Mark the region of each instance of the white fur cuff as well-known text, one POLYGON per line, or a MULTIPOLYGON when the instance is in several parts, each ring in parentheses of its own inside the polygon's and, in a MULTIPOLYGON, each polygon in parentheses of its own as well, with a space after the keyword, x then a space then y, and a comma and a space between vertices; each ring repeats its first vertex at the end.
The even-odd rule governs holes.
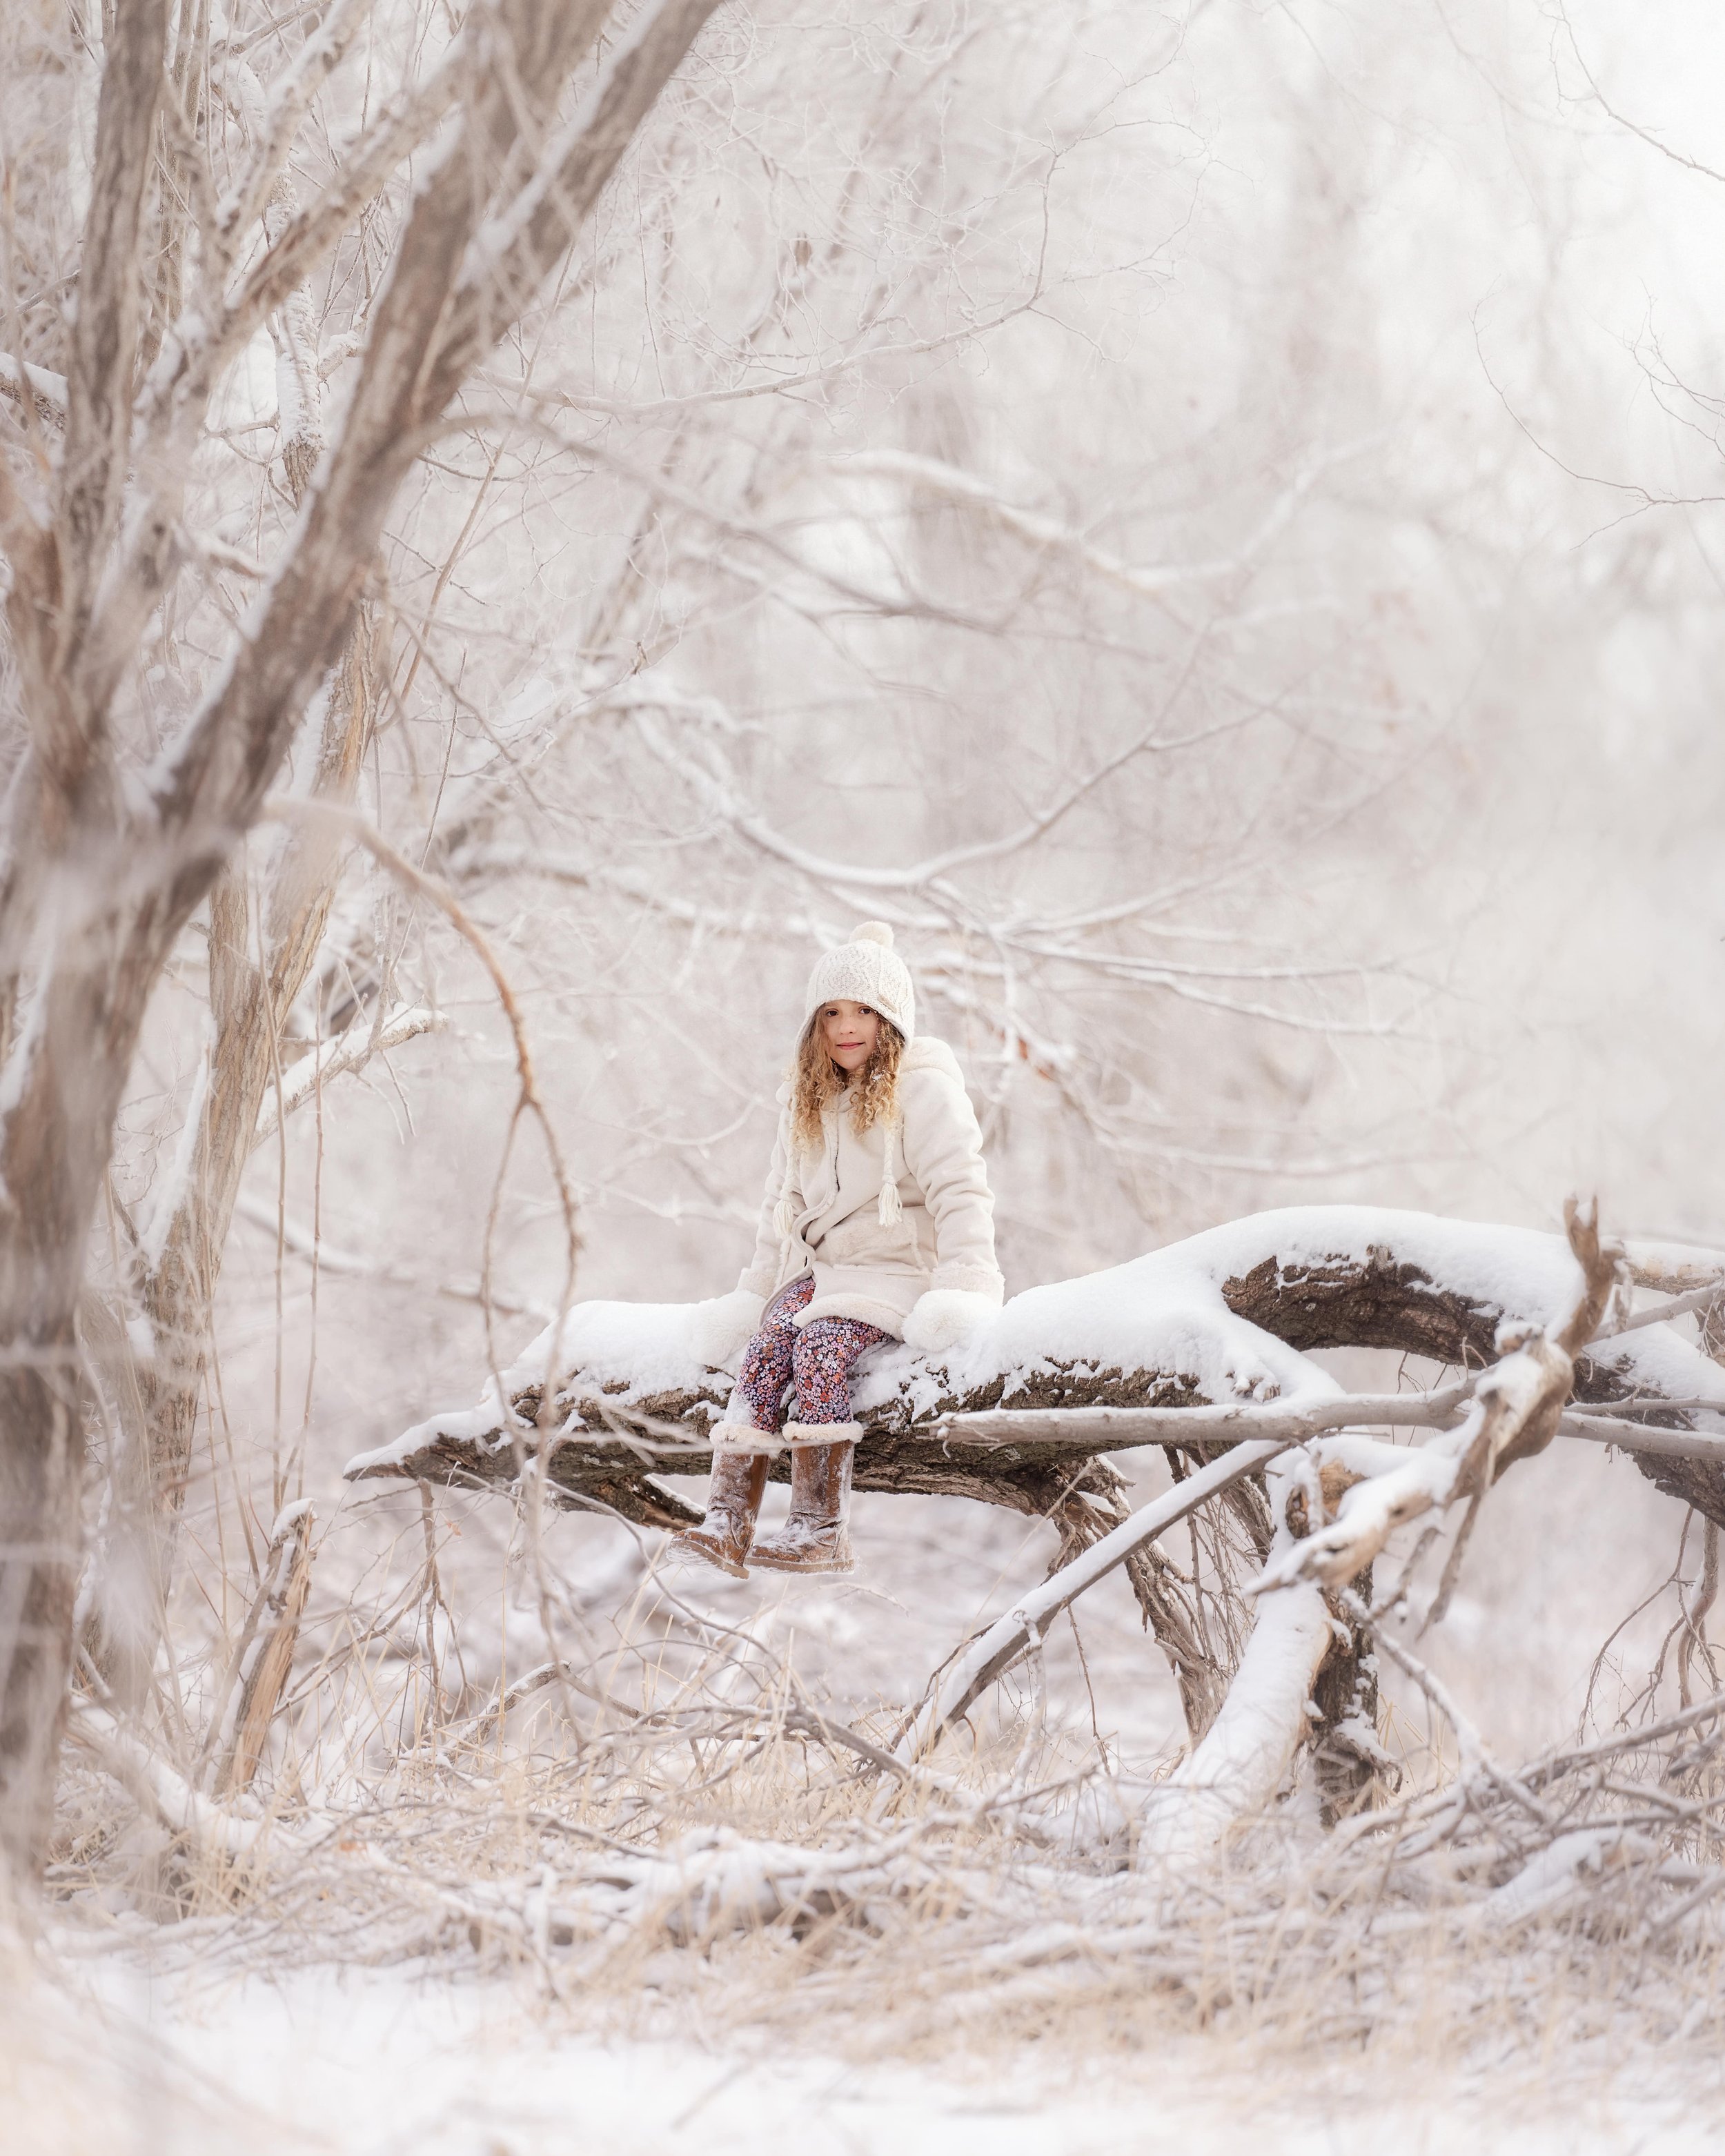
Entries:
POLYGON ((1003 1302, 1004 1282, 1000 1272, 992 1267, 957 1261, 937 1265, 931 1281, 932 1291, 956 1291, 982 1296, 998 1309, 1003 1302))
POLYGON ((705 1300, 689 1307, 687 1338, 692 1352, 710 1368, 723 1368, 733 1359, 758 1326, 764 1310, 764 1299, 749 1290, 739 1288, 723 1296, 705 1300))
POLYGON ((711 1446, 715 1460, 722 1456, 751 1456, 763 1454, 776 1455, 784 1448, 785 1438, 782 1434, 762 1431, 750 1425, 726 1421, 716 1424, 710 1433, 711 1446))
POLYGON ((837 1424, 809 1424, 787 1421, 783 1428, 783 1436, 793 1452, 799 1447, 858 1442, 864 1434, 864 1426, 859 1422, 853 1420, 837 1424))

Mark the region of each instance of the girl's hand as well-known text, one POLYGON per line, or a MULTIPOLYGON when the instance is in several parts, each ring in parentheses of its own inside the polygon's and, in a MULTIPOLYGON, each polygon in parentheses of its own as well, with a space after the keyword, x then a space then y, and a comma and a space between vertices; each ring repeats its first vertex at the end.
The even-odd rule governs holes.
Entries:
POLYGON ((691 1308, 688 1337, 693 1352, 711 1368, 724 1368, 756 1332, 766 1306, 764 1297, 740 1287, 726 1295, 696 1303, 691 1308))
POLYGON ((997 1305, 982 1294, 956 1289, 932 1289, 920 1296, 906 1321, 903 1337, 908 1345, 925 1354, 938 1354, 956 1346, 996 1315, 997 1305))

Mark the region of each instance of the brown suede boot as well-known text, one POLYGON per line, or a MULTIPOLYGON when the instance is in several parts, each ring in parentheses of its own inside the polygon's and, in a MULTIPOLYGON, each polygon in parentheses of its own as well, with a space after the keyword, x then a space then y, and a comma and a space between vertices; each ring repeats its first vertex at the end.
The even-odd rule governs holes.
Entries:
POLYGON ((760 1538, 750 1554, 752 1566, 780 1572, 841 1573, 855 1569, 848 1531, 848 1517, 855 1443, 862 1426, 852 1422, 835 1424, 786 1424, 784 1433, 792 1447, 792 1503, 785 1525, 775 1533, 760 1538))
POLYGON ((715 1446, 706 1515, 700 1525, 684 1529, 672 1538, 671 1551, 701 1558, 732 1577, 746 1578, 753 1532, 764 1494, 772 1455, 778 1443, 766 1433, 758 1433, 765 1448, 758 1451, 742 1450, 740 1443, 753 1434, 740 1425, 725 1424, 714 1432, 715 1446))

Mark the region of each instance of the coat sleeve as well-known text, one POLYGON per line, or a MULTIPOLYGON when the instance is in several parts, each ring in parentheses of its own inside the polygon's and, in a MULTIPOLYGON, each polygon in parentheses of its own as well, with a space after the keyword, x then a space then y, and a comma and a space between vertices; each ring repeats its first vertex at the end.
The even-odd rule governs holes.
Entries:
POLYGON ((904 1163, 922 1190, 935 1230, 936 1257, 932 1286, 983 1294, 998 1305, 1004 1298, 1004 1281, 995 1257, 993 1218, 993 1203, 983 1155, 981 1131, 968 1095, 957 1080, 936 1069, 909 1073, 900 1086, 904 1163))
MULTIPOLYGON (((765 1298, 772 1296, 780 1281, 783 1238, 775 1217, 784 1186, 789 1140, 789 1106, 782 1093, 778 1130, 769 1165, 752 1258, 740 1276, 737 1286, 765 1298)), ((801 1209, 800 1181, 793 1170, 788 1194, 793 1208, 801 1209)))

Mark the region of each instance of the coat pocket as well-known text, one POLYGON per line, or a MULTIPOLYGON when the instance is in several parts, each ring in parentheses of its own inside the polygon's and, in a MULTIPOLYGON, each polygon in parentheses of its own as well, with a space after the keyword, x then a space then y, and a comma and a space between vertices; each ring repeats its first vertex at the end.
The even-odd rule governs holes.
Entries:
POLYGON ((821 1236, 817 1252, 822 1265, 929 1270, 932 1266, 932 1229, 919 1238, 918 1222, 927 1226, 927 1216, 921 1208, 906 1207, 899 1220, 888 1228, 880 1223, 875 1199, 870 1199, 821 1236), (926 1257, 922 1245, 926 1240, 932 1254, 926 1257))

